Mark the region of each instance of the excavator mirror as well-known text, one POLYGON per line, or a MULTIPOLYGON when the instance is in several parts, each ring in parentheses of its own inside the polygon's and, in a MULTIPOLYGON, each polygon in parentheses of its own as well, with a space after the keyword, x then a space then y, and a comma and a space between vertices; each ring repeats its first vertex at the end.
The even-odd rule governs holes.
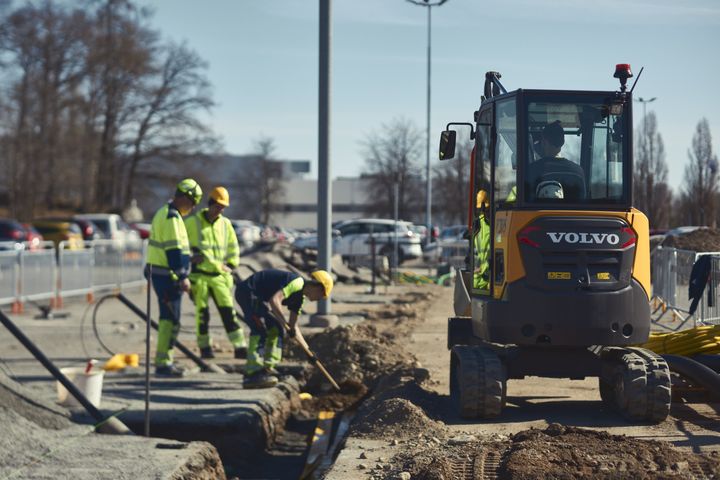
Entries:
POLYGON ((446 130, 441 133, 441 136, 439 148, 439 160, 448 160, 454 158, 455 153, 456 139, 457 132, 453 130, 446 130))

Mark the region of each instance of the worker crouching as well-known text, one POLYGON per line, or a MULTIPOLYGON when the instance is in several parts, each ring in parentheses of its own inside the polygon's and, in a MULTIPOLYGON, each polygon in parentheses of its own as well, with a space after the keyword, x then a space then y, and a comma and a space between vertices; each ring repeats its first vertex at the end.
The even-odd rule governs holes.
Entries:
POLYGON ((231 271, 239 265, 239 247, 236 235, 230 220, 222 215, 223 210, 230 205, 229 195, 225 187, 216 187, 212 191, 206 208, 185 219, 185 223, 192 253, 190 279, 192 286, 192 297, 195 304, 197 342, 202 358, 214 358, 211 337, 209 333, 209 299, 212 298, 219 312, 228 337, 234 349, 235 358, 246 358, 246 342, 242 327, 236 315, 231 291, 234 283, 231 271))
POLYGON ((294 336, 298 317, 306 296, 311 302, 328 298, 333 287, 333 280, 326 271, 320 270, 311 273, 312 280, 307 281, 295 273, 273 269, 268 269, 254 274, 239 284, 236 289, 236 299, 243 312, 244 319, 251 331, 248 347, 245 375, 243 384, 244 388, 262 388, 274 386, 278 382, 275 367, 281 360, 283 332, 287 329, 290 336, 294 336), (289 322, 286 322, 282 307, 284 304, 290 312, 289 322), (259 352, 261 345, 265 348, 262 357, 259 352))

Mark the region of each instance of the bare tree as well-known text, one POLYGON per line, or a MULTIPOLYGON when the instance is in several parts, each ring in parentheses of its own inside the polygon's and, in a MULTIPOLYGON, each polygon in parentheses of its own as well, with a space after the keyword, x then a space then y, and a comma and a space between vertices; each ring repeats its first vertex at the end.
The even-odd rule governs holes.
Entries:
POLYGON ((152 57, 155 51, 158 35, 144 24, 148 15, 128 0, 105 0, 103 6, 96 11, 95 28, 87 61, 90 86, 93 90, 89 96, 97 104, 90 106, 90 110, 99 116, 94 120, 99 127, 99 155, 91 170, 95 177, 95 203, 102 208, 118 208, 124 179, 121 173, 118 151, 123 128, 127 126, 127 120, 134 112, 132 98, 140 92, 144 77, 152 74, 152 57))
POLYGON ((160 45, 158 32, 147 26, 148 13, 130 0, 86 0, 83 8, 55 0, 28 2, 11 11, 12 1, 0 0, 0 161, 7 173, 1 178, 8 191, 7 198, 13 216, 26 220, 45 210, 56 208, 94 210, 121 210, 138 184, 149 180, 136 174, 140 165, 152 172, 153 162, 163 169, 170 161, 182 176, 190 159, 218 151, 218 141, 199 119, 199 113, 213 106, 208 82, 204 76, 205 62, 185 45, 160 45))
POLYGON ((471 145, 466 148, 458 148, 454 159, 438 163, 434 169, 433 198, 434 208, 433 217, 440 222, 462 224, 467 222, 470 169, 470 153, 471 145))
POLYGON ((247 219, 266 224, 272 223, 274 213, 278 212, 285 196, 285 191, 283 165, 275 157, 275 143, 273 139, 268 137, 262 137, 254 142, 254 152, 249 159, 247 166, 236 176, 237 193, 233 193, 245 207, 247 219))
POLYGON ((217 149, 218 142, 212 135, 209 128, 200 121, 197 116, 198 111, 208 111, 214 104, 209 93, 209 84, 202 71, 208 67, 205 62, 185 45, 170 45, 165 48, 161 66, 157 70, 158 74, 149 78, 138 96, 133 115, 132 132, 127 141, 129 149, 124 194, 121 199, 121 205, 127 204, 132 197, 138 165, 150 159, 165 158, 180 154, 189 155, 217 149))
POLYGON ((692 140, 692 146, 688 152, 689 162, 685 168, 685 176, 682 191, 682 209, 685 213, 685 220, 687 224, 716 226, 716 220, 718 189, 718 159, 712 148, 712 140, 708 120, 704 118, 698 124, 692 140))
POLYGON ((370 200, 367 210, 367 214, 391 218, 394 212, 394 188, 397 183, 398 191, 399 217, 406 220, 414 220, 419 218, 424 202, 420 161, 423 145, 423 138, 417 128, 411 121, 399 118, 382 126, 380 132, 374 132, 368 135, 363 143, 365 163, 365 170, 361 173, 367 180, 367 196, 370 200))
POLYGON ((672 193, 667 182, 668 169, 665 157, 664 143, 657 127, 657 121, 654 112, 650 112, 643 120, 640 130, 636 134, 635 170, 633 174, 634 194, 634 203, 636 207, 647 215, 651 228, 667 228, 669 224, 669 215, 672 193))

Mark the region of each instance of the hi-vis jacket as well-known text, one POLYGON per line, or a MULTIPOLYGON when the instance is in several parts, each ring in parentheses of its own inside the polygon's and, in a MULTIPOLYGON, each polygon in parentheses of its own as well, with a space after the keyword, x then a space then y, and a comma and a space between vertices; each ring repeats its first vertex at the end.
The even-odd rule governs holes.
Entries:
POLYGON ((177 280, 181 280, 187 277, 189 273, 190 256, 190 249, 186 229, 182 217, 176 208, 170 202, 157 211, 153 218, 149 240, 147 263, 153 266, 153 274, 168 275, 177 280))
POLYGON ((235 232, 230 220, 221 215, 211 224, 207 219, 208 208, 206 208, 186 218, 185 223, 192 252, 202 254, 203 262, 193 265, 192 273, 203 273, 213 275, 224 273, 223 265, 227 265, 234 269, 239 263, 239 246, 235 232))

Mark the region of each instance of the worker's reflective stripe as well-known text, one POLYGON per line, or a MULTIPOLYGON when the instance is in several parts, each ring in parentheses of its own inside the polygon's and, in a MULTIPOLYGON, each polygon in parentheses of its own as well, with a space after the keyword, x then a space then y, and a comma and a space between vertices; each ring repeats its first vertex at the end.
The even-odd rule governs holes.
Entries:
POLYGON ((147 242, 151 246, 160 248, 164 250, 172 249, 173 248, 182 249, 182 244, 176 240, 172 240, 164 242, 159 242, 151 239, 147 242))
POLYGON ((152 268, 152 275, 170 276, 174 274, 169 268, 160 266, 154 265, 151 264, 152 268))
POLYGON ((282 289, 284 298, 287 298, 294 293, 298 292, 302 290, 304 285, 304 281, 302 277, 298 277, 293 280, 289 283, 282 289))

